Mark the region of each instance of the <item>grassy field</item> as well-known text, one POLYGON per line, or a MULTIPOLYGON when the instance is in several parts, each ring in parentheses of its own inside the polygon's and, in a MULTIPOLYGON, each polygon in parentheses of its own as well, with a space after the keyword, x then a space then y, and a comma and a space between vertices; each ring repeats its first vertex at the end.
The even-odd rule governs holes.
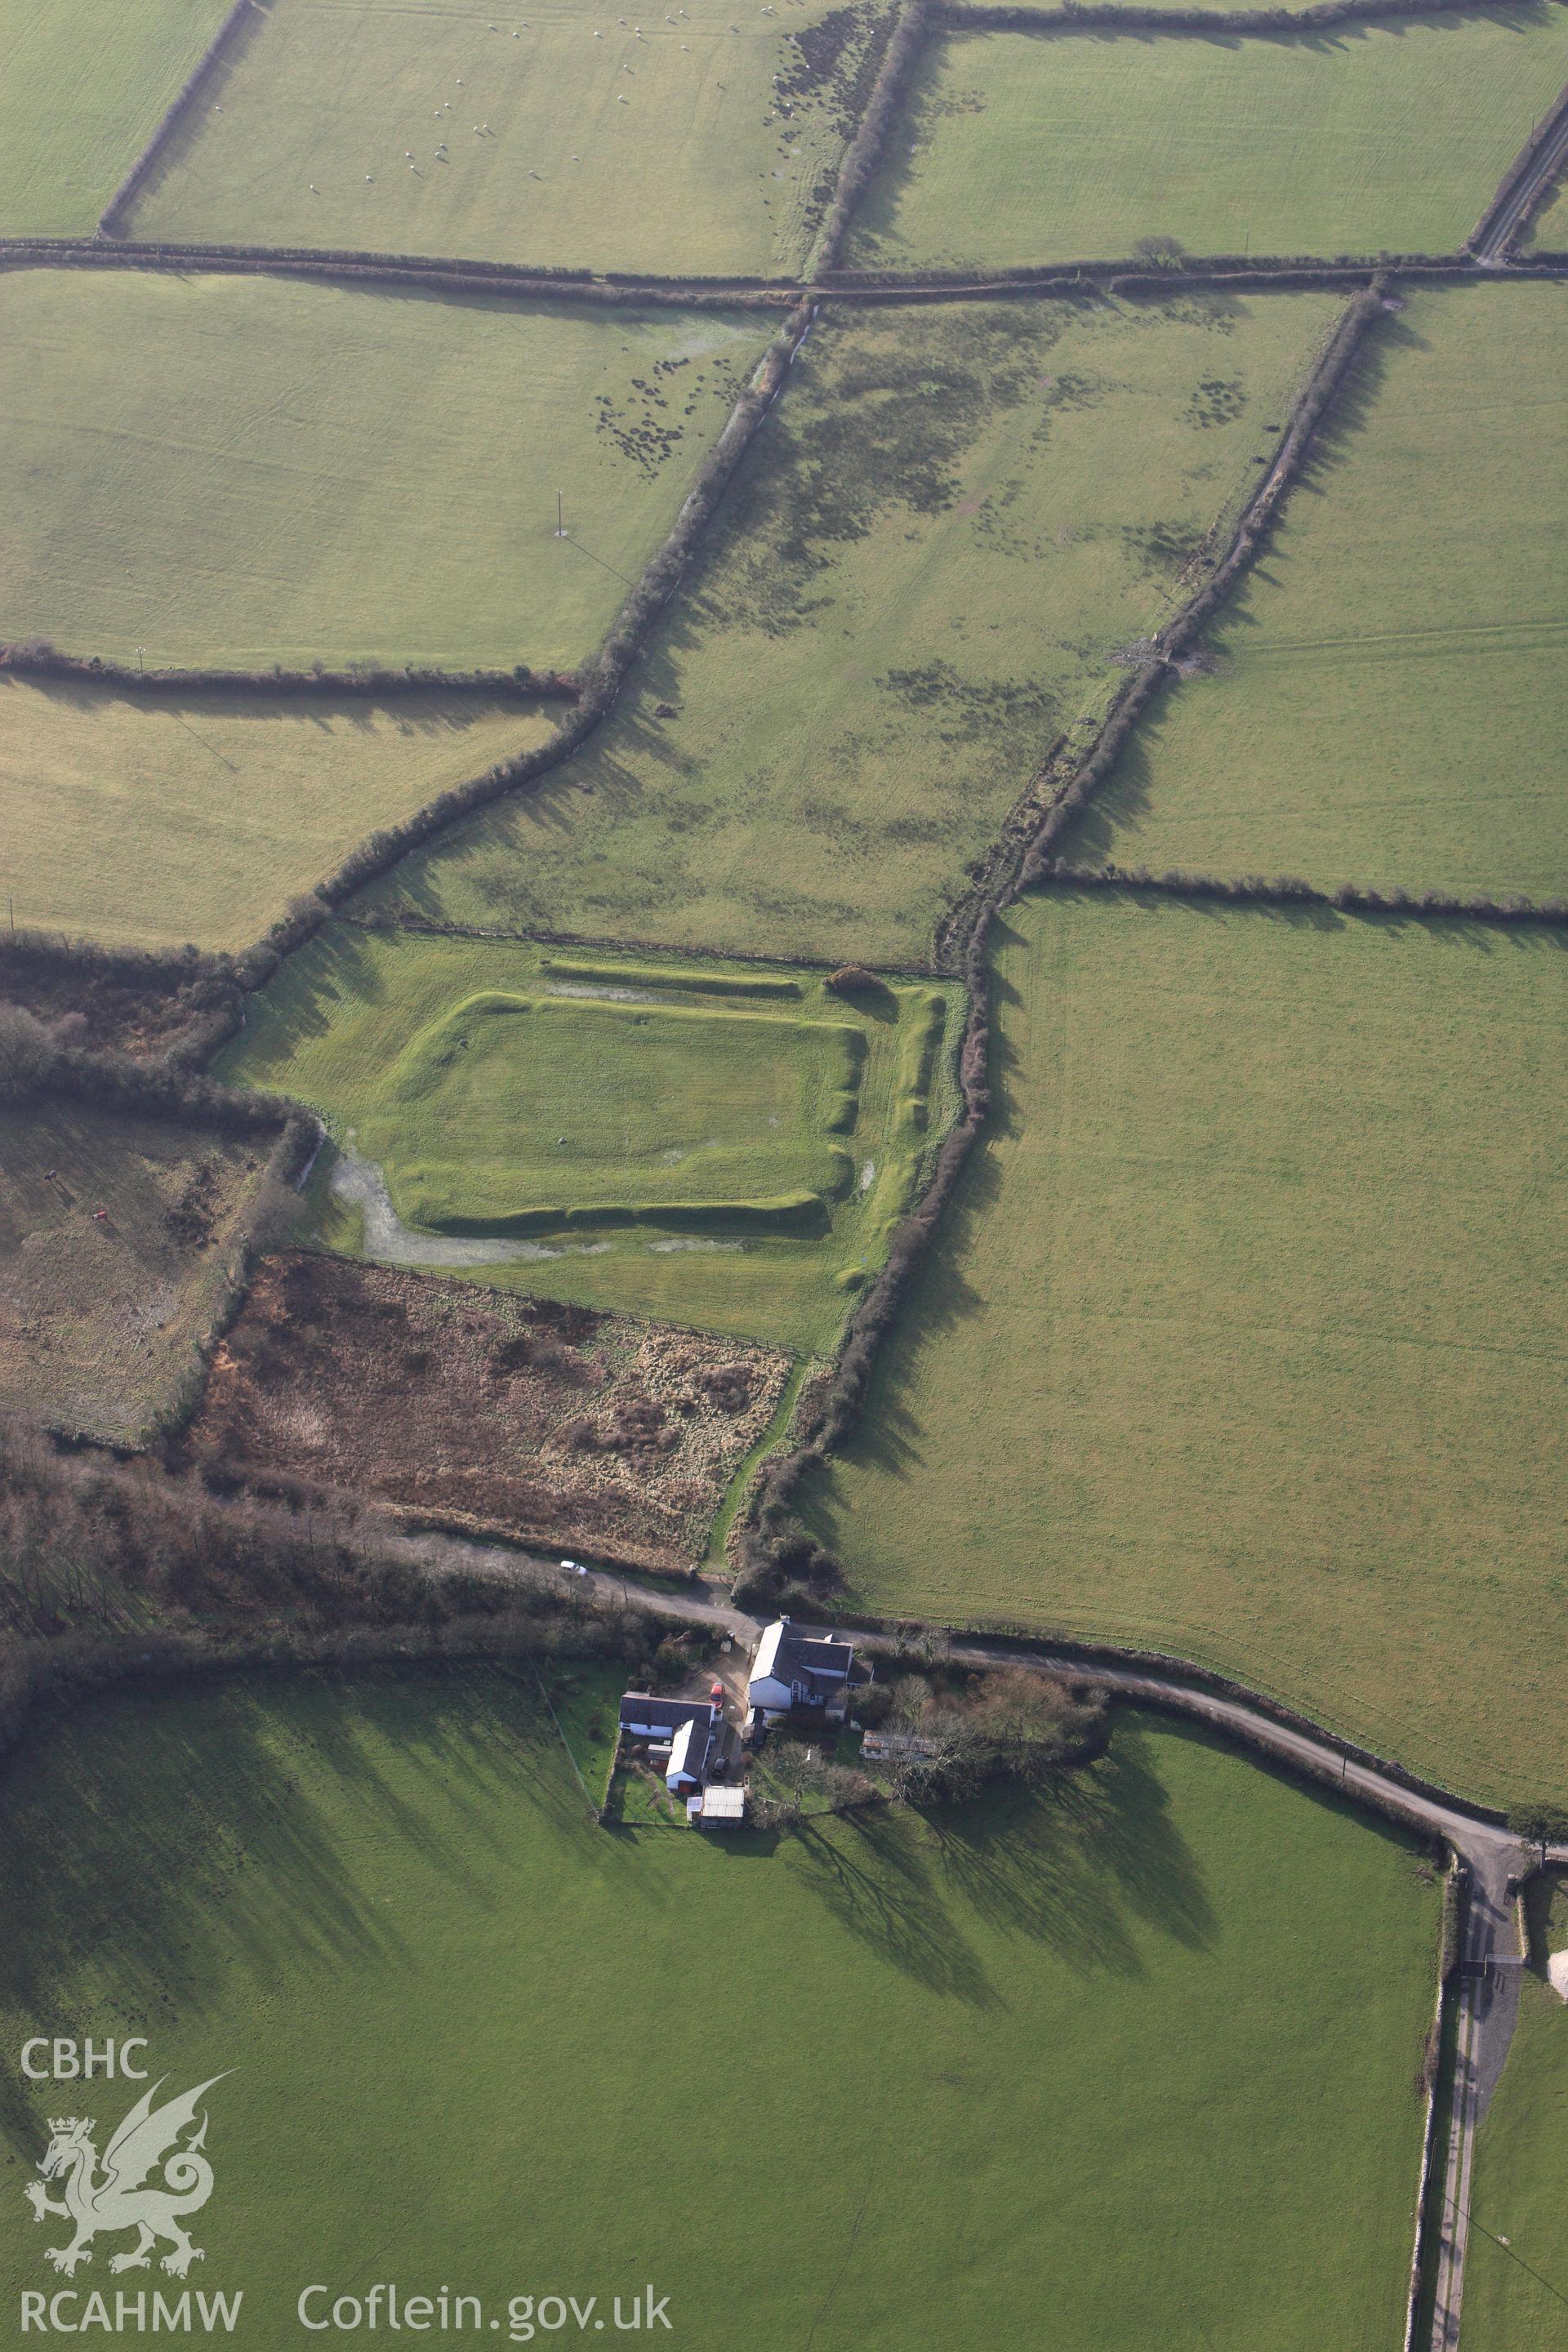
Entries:
POLYGON ((1127 256, 1145 236, 1173 236, 1193 253, 1320 254, 1445 251, 1458 247, 1483 211, 1513 155, 1568 78, 1568 7, 1539 0, 1504 18, 1408 18, 1393 26, 1345 27, 1318 36, 1237 38, 965 34, 931 46, 910 92, 907 136, 896 135, 860 211, 847 259, 863 266, 1007 265, 1127 256))
POLYGON ((1184 679, 1153 708, 1078 837, 1072 854, 1164 868, 1300 874, 1329 886, 1346 880, 1543 898, 1568 892, 1568 851, 1563 835, 1568 572, 1558 514, 1542 489, 1568 467, 1568 288, 1542 285, 1415 293, 1384 324, 1341 403, 1305 484, 1292 495, 1269 549, 1212 635, 1213 669, 1184 679))
MULTIPOLYGON (((310 2281, 362 2295, 373 2279, 479 2295, 506 2343, 510 2297, 666 2294, 675 2340, 700 2352, 733 2345, 742 2293, 753 2341, 865 2352, 939 2345, 961 2352, 1026 2341, 1042 2309, 1060 2343, 1107 2352, 1310 2352, 1395 2340, 1407 2268, 1422 2114, 1415 2086, 1434 1975, 1437 1895, 1400 1841, 1184 1732, 1124 1717, 1108 1757, 1041 1796, 723 1843, 684 1831, 601 1832, 529 1668, 384 1679, 242 1681, 93 1704, 12 1764, 0 1795, 0 1837, 19 1910, 0 1969, 5 2032, 144 2033, 171 2095, 229 2069, 205 2102, 216 2187, 200 2220, 195 2288, 245 2292, 241 2330, 280 2343, 310 2281), (722 1957, 723 1999, 692 1998, 693 1953, 722 1957), (705 2184, 745 2183, 744 2196, 679 2190, 679 2132, 705 2184)), ((42 2152, 60 2091, 8 2078, 3 2121, 17 2189, 42 2152)), ((37 2226, 14 2191, 0 2231, 5 2291, 62 2285, 41 2259, 59 2225, 37 2226)), ((556 1699, 593 1788, 595 1692, 556 1699)), ((100 2150, 130 2093, 95 2082, 100 2150)), ((107 2238, 79 2288, 106 2285, 107 2238)))
POLYGON ((1035 303, 820 319, 708 542, 708 558, 629 680, 610 722, 571 764, 399 869, 382 895, 444 919, 898 963, 929 957, 937 922, 1049 751, 1122 677, 1113 656, 1155 624, 1215 521, 1250 485, 1338 305, 1320 294, 1255 299, 1194 294, 1163 305, 1035 303))
POLYGON ((1555 1875, 1532 1882, 1527 1893, 1535 1972, 1524 1980, 1518 2029, 1503 2075, 1478 2138, 1470 2205, 1472 2221, 1466 2263, 1463 2315, 1466 2352, 1568 2352, 1568 2297, 1562 2269, 1562 2216, 1568 2179, 1563 2150, 1562 2119, 1568 2098, 1568 2010, 1543 1977, 1548 1955, 1568 1948, 1568 1894, 1555 1875))
POLYGON ((1565 1787, 1555 1667, 1564 1623, 1560 1427, 1568 1402, 1562 1169, 1568 953, 1561 935, 1217 909, 1085 894, 1022 907, 998 958, 1000 1125, 970 1177, 945 1244, 909 1298, 861 1434, 813 1501, 823 1533, 846 1559, 856 1600, 900 1616, 1024 1622, 1161 1647, 1223 1667, 1450 1786, 1502 1801, 1565 1787))
POLYGON ((184 1126, 126 1118, 80 1103, 46 1101, 0 1108, 0 1408, 116 1440, 141 1436, 156 1412, 172 1401, 215 1314, 223 1286, 226 1244, 253 1192, 269 1144, 266 1138, 232 1141, 184 1126))
POLYGON ((90 235, 108 201, 197 60, 225 14, 225 0, 0 0, 0 236, 90 235))
POLYGON ((0 637, 49 637, 68 650, 116 661, 247 667, 415 661, 455 667, 571 666, 595 650, 634 577, 671 525, 694 470, 764 345, 765 328, 737 314, 620 311, 412 296, 283 279, 26 270, 0 278, 0 401, 9 420, 0 461, 10 552, 0 596, 0 637), (567 494, 569 540, 555 539, 557 488, 567 494))
POLYGON ((0 792, 6 812, 0 883, 19 924, 143 945, 184 943, 236 950, 261 935, 294 895, 311 887, 370 832, 405 817, 433 795, 548 739, 562 707, 503 705, 457 694, 380 704, 359 697, 280 702, 276 696, 206 693, 129 698, 112 689, 0 677, 0 792))
POLYGON ((528 944, 373 934, 336 925, 289 961, 214 1067, 229 1081, 287 1091, 318 1107, 344 1151, 383 1173, 397 1228, 323 1177, 312 1200, 329 1242, 409 1264, 469 1269, 485 1281, 807 1349, 828 1343, 910 1199, 922 1161, 952 1116, 951 1058, 960 1016, 957 991, 907 982, 846 1001, 827 992, 818 976, 608 960, 528 944))
POLYGON ((1568 248, 1568 179, 1560 177, 1528 224, 1520 240, 1521 250, 1560 252, 1568 248))
POLYGON ((236 57, 212 107, 188 126, 132 215, 134 235, 397 251, 658 274, 793 274, 803 267, 875 64, 883 14, 878 0, 833 8, 790 0, 782 14, 701 0, 625 24, 580 0, 559 0, 526 19, 444 4, 395 11, 353 0, 276 0, 236 57))

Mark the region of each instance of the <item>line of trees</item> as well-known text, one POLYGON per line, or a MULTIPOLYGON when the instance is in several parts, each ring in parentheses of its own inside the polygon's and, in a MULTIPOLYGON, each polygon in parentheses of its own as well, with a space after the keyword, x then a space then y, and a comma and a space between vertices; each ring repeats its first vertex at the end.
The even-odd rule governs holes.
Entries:
POLYGON ((611 308, 639 304, 668 307, 777 308, 791 302, 798 289, 790 278, 672 278, 591 272, 407 255, 342 252, 330 249, 121 241, 95 245, 79 239, 0 239, 0 263, 67 268, 169 270, 226 275, 283 274, 360 284, 411 286, 449 293, 510 295, 519 299, 584 301, 611 308))
POLYGON ((15 1002, 0 1002, 0 1102, 17 1103, 45 1095, 77 1099, 119 1112, 202 1125, 230 1136, 264 1133, 301 1122, 314 1138, 314 1115, 286 1098, 231 1089, 170 1057, 140 1060, 119 1051, 93 1049, 73 1041, 70 1021, 48 1023, 15 1002))
POLYGON ((115 236, 125 214, 154 168, 167 142, 203 90, 239 26, 250 11, 253 0, 236 0, 147 142, 115 191, 98 223, 98 234, 105 238, 115 236))
POLYGON ((1301 10, 1282 6, 1215 10, 1117 4, 1117 0, 1063 0, 1059 6, 1036 8, 1005 0, 987 5, 984 0, 936 0, 935 20, 943 29, 958 32, 984 29, 1053 32, 1102 28, 1137 28, 1177 35, 1193 34, 1215 37, 1305 33, 1344 23, 1367 23, 1449 13, 1478 14, 1478 0, 1318 0, 1301 10))
POLYGON ((1051 846, 1110 770, 1172 656, 1201 628, 1253 560, 1324 410, 1355 360, 1365 333, 1381 310, 1381 278, 1351 301, 1298 396, 1279 459, 1246 511, 1225 559, 1162 635, 1159 659, 1128 675, 1095 740, 1027 842, 1005 842, 992 871, 977 882, 971 928, 960 949, 967 1013, 958 1064, 962 1114, 938 1151, 930 1181, 915 1210, 894 1230, 886 1261, 851 1318, 832 1372, 801 1399, 793 1444, 765 1462, 731 1532, 731 1550, 739 1573, 738 1591, 769 1596, 805 1570, 805 1591, 830 1591, 839 1566, 801 1524, 795 1504, 804 1477, 846 1440, 863 1412, 879 1349, 898 1315, 907 1289, 925 1260, 991 1108, 990 940, 993 925, 1023 887, 1040 878, 1051 858, 1051 846))
POLYGON ((348 898, 409 853, 462 819, 558 767, 579 749, 606 716, 649 630, 690 562, 739 463, 778 391, 811 314, 802 302, 769 346, 750 385, 742 393, 719 438, 701 465, 673 527, 626 600, 615 625, 597 654, 577 676, 577 701, 547 742, 440 793, 397 824, 381 829, 358 844, 331 876, 294 900, 266 935, 235 960, 236 975, 247 990, 261 986, 283 960, 323 926, 348 898))
POLYGON ((54 1043, 129 1053, 137 1061, 159 1057, 171 1066, 195 1071, 237 1028, 243 1019, 243 998, 229 957, 187 947, 165 950, 117 948, 30 929, 0 932, 0 999, 26 1010, 49 1027, 54 1043))
POLYGON ((89 656, 63 654, 47 639, 35 638, 0 645, 0 671, 22 676, 62 677, 139 693, 260 691, 289 696, 357 696, 378 698, 462 691, 506 700, 576 700, 578 688, 574 675, 518 665, 505 670, 480 668, 455 670, 412 663, 392 667, 363 661, 336 671, 319 662, 303 670, 277 666, 250 670, 182 667, 143 668, 89 656))
POLYGON ((1157 872, 1142 866, 1124 867, 1110 862, 1094 867, 1046 858, 1031 877, 1037 883, 1084 889, 1131 889, 1185 898, 1294 907, 1311 905, 1352 912, 1394 912, 1428 917, 1464 919, 1500 924, 1568 928, 1568 900, 1534 901, 1521 895, 1457 894, 1393 886, 1385 888, 1345 883, 1325 890, 1297 877, 1224 876, 1176 868, 1157 872))
POLYGON ((816 243, 818 274, 831 269, 842 247, 857 205, 879 164, 925 39, 931 16, 931 0, 905 0, 877 73, 864 115, 844 154, 833 197, 816 243))
POLYGON ((1038 880, 1054 856, 1056 846, 1112 772, 1143 709, 1172 675, 1170 667, 1194 641, 1259 555, 1281 500, 1295 479, 1321 418, 1358 358, 1363 339, 1381 313, 1386 281, 1380 276, 1349 304, 1297 402, 1276 463, 1243 517, 1225 559, 1154 641, 1156 657, 1132 673, 1118 692, 1094 746, 1057 796, 1036 834, 1023 864, 1022 879, 1026 887, 1038 880))
MULTIPOLYGON (((1013 292, 1060 299, 1093 288, 1127 294, 1163 293, 1174 286, 1200 288, 1242 281, 1253 289, 1286 290, 1318 288, 1336 289, 1364 278, 1371 268, 1447 281, 1473 277, 1476 264, 1466 253, 1317 256, 1193 255, 1179 247, 1160 257, 1136 249, 1126 257, 1005 266, 995 269, 910 271, 837 269, 821 273, 818 282, 826 292, 861 302, 899 302, 988 299, 1013 292)), ((1531 265, 1532 275, 1558 275, 1554 268, 1531 265)), ((1175 241, 1147 238, 1142 247, 1173 246, 1175 241)))
POLYGON ((0 1419, 0 1751, 63 1704, 116 1681, 285 1663, 356 1664, 430 1657, 570 1656, 620 1658, 637 1675, 649 1671, 662 1628, 636 1601, 606 1608, 573 1589, 428 1568, 414 1559, 378 1510, 276 1484, 271 1496, 226 1489, 205 1471, 170 1475, 154 1458, 128 1462, 103 1449, 64 1446, 30 1423, 0 1419))
POLYGON ((1568 86, 1564 87, 1546 116, 1537 124, 1514 158, 1491 200, 1466 242, 1465 251, 1474 251, 1484 245, 1492 227, 1520 193, 1521 183, 1530 176, 1543 149, 1556 137, 1568 112, 1568 86))

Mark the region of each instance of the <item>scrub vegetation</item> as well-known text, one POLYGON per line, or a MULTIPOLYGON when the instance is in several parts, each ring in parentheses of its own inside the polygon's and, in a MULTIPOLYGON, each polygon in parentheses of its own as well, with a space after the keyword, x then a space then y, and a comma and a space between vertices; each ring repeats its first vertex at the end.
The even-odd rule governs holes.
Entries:
POLYGON ((185 1125, 120 1115, 84 1102, 41 1097, 22 1104, 0 1103, 0 1409, 104 1438, 139 1440, 160 1411, 174 1401, 224 1298, 227 1246, 262 1175, 267 1139, 231 1139, 185 1125))
POLYGON ((1128 257, 1151 236, 1198 255, 1442 253, 1460 247, 1534 123, 1549 111, 1568 75, 1568 7, 1542 1, 1492 16, 1467 12, 1271 37, 1105 32, 963 34, 932 43, 918 68, 906 118, 858 215, 846 262, 867 268, 994 267, 1128 257))
POLYGON ((283 278, 30 269, 0 275, 0 490, 7 518, 8 559, 0 593, 0 639, 51 639, 64 652, 118 663, 257 669, 353 664, 568 668, 595 650, 634 576, 668 532, 695 471, 764 348, 765 329, 736 313, 613 310, 412 294, 283 278), (568 538, 555 538, 558 488, 569 495, 568 538))
POLYGON ((536 1299, 487 1296, 471 1286, 310 1254, 268 1260, 216 1354, 214 1370, 184 1448, 198 1465, 232 1467, 268 1482, 282 1476, 343 1502, 367 1496, 416 1524, 436 1523, 660 1571, 685 1572, 697 1566, 731 1472, 770 1424, 789 1370, 788 1359, 772 1350, 536 1299))
POLYGON ((1097 893, 1025 901, 1008 923, 995 968, 997 1119, 874 1375, 868 1413, 841 1457, 808 1489, 814 1529, 845 1561, 855 1603, 900 1616, 1016 1623, 1164 1650, 1220 1667, 1457 1790, 1502 1803, 1554 1792, 1562 1778, 1555 1680, 1564 1380, 1563 1174, 1554 1139, 1563 1113, 1568 961, 1561 933, 1229 908, 1097 893))
POLYGON ((1568 470, 1568 287, 1548 283, 1416 291, 1376 329, 1259 565, 1215 625, 1205 656, 1154 706, 1065 854, 1160 869, 1298 875, 1327 887, 1344 882, 1548 899, 1568 893, 1561 681, 1568 635, 1568 570, 1556 500, 1542 491, 1568 470))
MULTIPOLYGON (((531 1668, 242 1679, 83 1707, 12 1768, 0 1792, 0 1823, 19 1920, 0 1963, 0 2013, 16 2045, 45 2013, 66 2034, 149 2028, 172 2089, 228 2072, 206 2103, 218 2184, 202 2217, 205 2285, 245 2286, 245 2321, 277 2341, 310 2280, 362 2295, 395 2242, 405 2295, 450 2283, 503 2315, 512 2295, 666 2294, 678 2340, 701 2352, 732 2345, 739 2276, 758 2341, 850 2352, 932 2339, 973 2352, 1016 2337, 1020 2314, 1048 2309, 1064 2341, 1133 2352, 1157 2342, 1235 2352, 1390 2340, 1400 2324, 1419 2154, 1421 2042, 1430 2010, 1439 1894, 1429 1864, 1399 1838, 1183 1730, 1123 1717, 1105 1755, 1030 1793, 997 1789, 965 1805, 810 1822, 788 1838, 594 1827, 589 1810, 615 1706, 595 1667, 542 1666, 553 1719, 531 1668), (705 2165, 748 2189, 735 2204, 669 2193, 669 2116, 700 2116, 705 2165), (693 1948, 725 1952, 725 2000, 689 1999, 693 1948), (821 2083, 801 2052, 831 2050, 834 2160, 824 2162, 821 2083), (738 2083, 770 2084, 767 2130, 738 2083), (821 2262, 779 2262, 780 2243, 824 2250, 821 2262)), ((54 2089, 13 2083, 1 2119, 18 2170, 36 2160, 54 2089)), ((3 2251, 7 2291, 36 2282, 45 2237, 19 2205, 3 2251)))
POLYGON ((424 919, 892 964, 923 962, 943 914, 1056 744, 1098 718, 1126 648, 1144 635, 1203 564, 1278 437, 1294 394, 1342 306, 1323 293, 1258 297, 1194 292, 1162 302, 1036 302, 823 316, 711 530, 705 560, 650 641, 608 721, 570 762, 404 863, 374 897, 424 919))

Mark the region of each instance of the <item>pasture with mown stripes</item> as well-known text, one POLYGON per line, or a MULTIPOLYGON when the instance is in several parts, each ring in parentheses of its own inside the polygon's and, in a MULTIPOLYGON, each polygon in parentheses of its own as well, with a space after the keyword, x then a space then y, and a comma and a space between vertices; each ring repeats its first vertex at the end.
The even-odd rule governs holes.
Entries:
POLYGON ((1568 550, 1550 488, 1568 468, 1568 287, 1484 285, 1409 292, 1372 334, 1266 553, 1211 628, 1203 657, 1157 699, 1065 852, 1075 859, 1207 872, 1296 874, 1329 889, 1342 882, 1539 900, 1568 895, 1564 772, 1568 723, 1561 687, 1568 639, 1568 550))
POLYGON ((0 846, 0 886, 17 925, 149 948, 196 945, 233 952, 250 945, 370 834, 407 818, 426 801, 547 741, 566 706, 445 689, 393 698, 353 692, 297 695, 215 688, 164 691, 0 673, 0 792, 7 819, 0 846))
POLYGON ((0 0, 0 236, 90 236, 106 205, 223 22, 226 0, 0 0))
POLYGON ((1468 12, 1265 36, 1093 32, 957 34, 932 43, 921 58, 905 112, 858 213, 846 259, 864 268, 1005 267, 1129 257, 1146 237, 1172 240, 1192 255, 1316 256, 1442 253, 1457 249, 1481 216, 1510 163, 1568 80, 1568 6, 1537 0, 1499 16, 1468 12))
POLYGON ((739 314, 584 308, 386 291, 275 278, 25 269, 0 277, 0 398, 9 421, 0 463, 11 556, 0 591, 0 638, 52 640, 64 652, 115 664, 248 669, 369 665, 570 668, 595 652, 634 577, 661 542, 768 339, 768 322, 739 314), (557 538, 557 491, 569 496, 568 537, 557 538))
POLYGON ((793 0, 787 12, 702 0, 627 19, 581 0, 556 0, 524 16, 447 5, 389 10, 356 0, 274 0, 211 101, 180 130, 131 215, 131 233, 143 237, 363 249, 647 274, 789 276, 804 269, 884 44, 889 14, 879 0, 793 0))
POLYGON ((1226 908, 1099 892, 1029 898, 1008 916, 995 958, 997 1117, 878 1365, 863 1424, 809 1489, 814 1529, 845 1559, 851 1605, 907 1618, 1014 1624, 1166 1652, 1217 1668, 1442 1784, 1496 1804, 1552 1793, 1562 1779, 1554 1671, 1564 1616, 1557 1539, 1564 1496, 1558 1425, 1568 1405, 1562 1118, 1568 1110, 1568 940, 1562 932, 1226 908))

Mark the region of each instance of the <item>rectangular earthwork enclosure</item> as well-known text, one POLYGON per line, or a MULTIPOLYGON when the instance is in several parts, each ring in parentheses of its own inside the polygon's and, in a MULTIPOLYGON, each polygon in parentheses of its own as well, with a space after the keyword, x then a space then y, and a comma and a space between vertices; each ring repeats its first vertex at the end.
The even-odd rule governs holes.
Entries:
POLYGON ((342 1156, 317 1190, 321 1235, 335 1245, 401 1264, 464 1270, 477 1278, 793 1346, 820 1344, 834 1333, 878 1264, 952 1113, 957 990, 899 978, 836 994, 817 971, 552 949, 526 941, 453 940, 334 926, 294 957, 255 1003, 243 1036, 226 1048, 216 1067, 229 1079, 296 1094, 322 1111, 342 1156))

